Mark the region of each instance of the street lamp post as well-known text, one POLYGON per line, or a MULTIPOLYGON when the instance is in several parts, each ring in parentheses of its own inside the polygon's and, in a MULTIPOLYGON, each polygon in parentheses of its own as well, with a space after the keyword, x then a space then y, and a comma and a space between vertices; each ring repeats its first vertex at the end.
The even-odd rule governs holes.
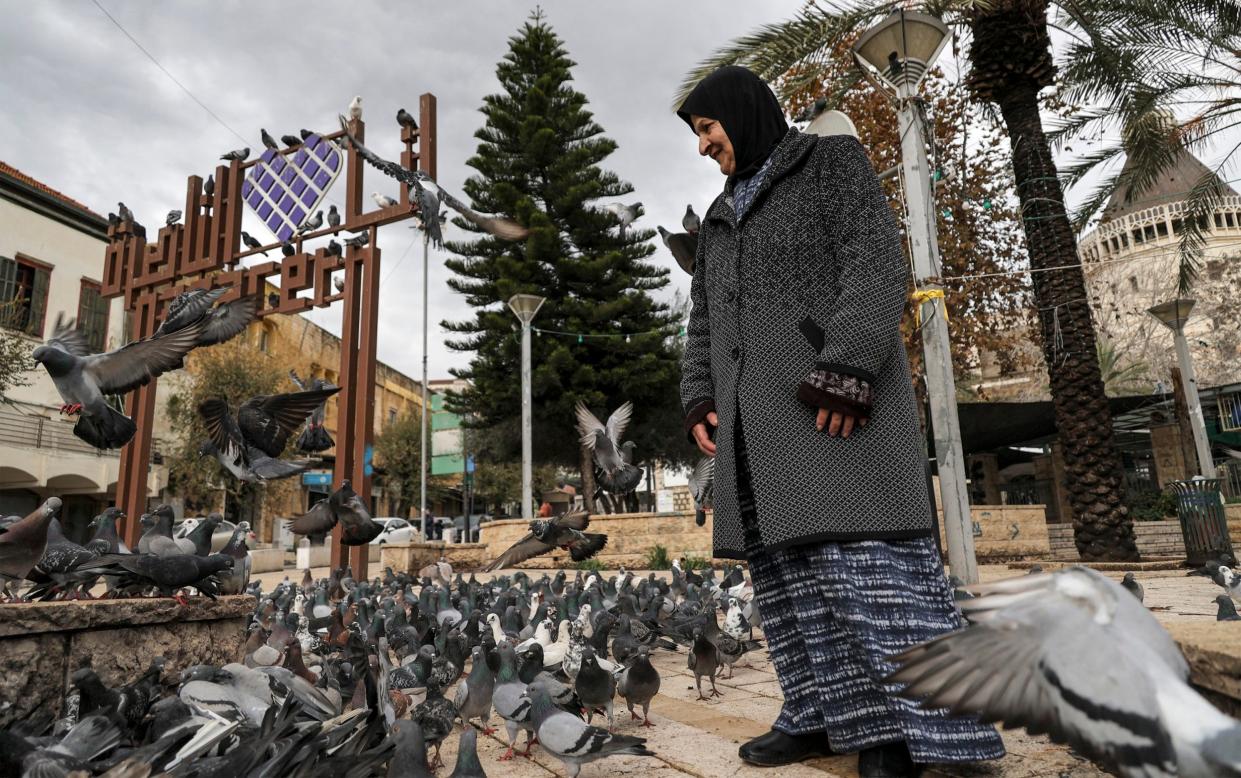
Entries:
POLYGON ((1192 361, 1184 331, 1184 326, 1196 301, 1185 298, 1176 298, 1148 309, 1149 313, 1172 330, 1179 368, 1181 372, 1200 473, 1205 478, 1212 479, 1216 477, 1210 445, 1206 430, 1192 361))
POLYGON ((926 379, 949 562, 953 574, 968 584, 978 580, 964 459, 955 395, 955 387, 935 223, 933 184, 926 151, 927 127, 917 88, 928 68, 933 64, 947 41, 948 29, 939 18, 902 9, 894 12, 862 35, 853 48, 854 58, 862 72, 877 89, 894 100, 897 109, 908 220, 918 310, 920 315, 926 379))
POLYGON ((522 423, 522 516, 526 519, 533 519, 532 468, 532 401, 531 378, 531 323, 544 301, 543 297, 527 294, 516 294, 511 297, 507 304, 522 324, 521 349, 521 401, 522 423))

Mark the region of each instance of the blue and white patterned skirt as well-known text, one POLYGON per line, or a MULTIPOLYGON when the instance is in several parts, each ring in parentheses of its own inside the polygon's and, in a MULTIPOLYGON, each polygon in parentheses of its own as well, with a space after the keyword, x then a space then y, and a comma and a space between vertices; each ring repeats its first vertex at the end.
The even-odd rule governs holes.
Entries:
POLYGON ((962 763, 1003 757, 1004 748, 997 730, 970 717, 955 717, 941 709, 927 709, 897 694, 901 686, 881 682, 896 668, 885 659, 911 646, 961 627, 959 618, 934 539, 816 543, 768 553, 762 547, 756 528, 744 442, 738 433, 738 494, 746 537, 746 552, 762 618, 762 627, 786 702, 773 727, 793 735, 825 731, 833 751, 844 754, 904 739, 915 761, 923 763, 962 763))

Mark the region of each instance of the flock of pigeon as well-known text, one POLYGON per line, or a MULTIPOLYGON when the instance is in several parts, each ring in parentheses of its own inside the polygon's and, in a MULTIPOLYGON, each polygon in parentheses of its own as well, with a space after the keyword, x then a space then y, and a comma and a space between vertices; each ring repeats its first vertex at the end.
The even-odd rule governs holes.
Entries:
POLYGON ((571 580, 563 571, 534 580, 522 572, 484 582, 464 577, 442 561, 424 568, 417 578, 387 571, 373 581, 355 581, 347 567, 315 582, 307 569, 300 585, 287 580, 265 593, 257 581, 244 588, 257 602, 240 661, 221 666, 193 665, 170 680, 161 658, 129 684, 111 689, 88 665, 72 672, 72 688, 56 719, 47 709, 0 732, 0 774, 36 776, 94 775, 281 776, 387 775, 402 778, 433 775, 441 747, 461 721, 455 777, 484 776, 473 720, 489 735, 494 714, 502 723, 510 747, 501 759, 512 759, 522 732, 526 732, 525 756, 535 744, 564 764, 568 775, 575 777, 583 764, 616 755, 653 756, 643 738, 618 733, 613 710, 618 695, 640 726, 653 726, 648 713, 661 682, 650 652, 689 647, 689 666, 698 677, 714 678, 718 666, 731 665, 757 644, 750 637, 754 595, 737 566, 721 581, 675 567, 671 581, 636 577, 623 570, 607 580, 580 572, 571 580), (596 715, 607 719, 607 727, 594 724, 596 715))

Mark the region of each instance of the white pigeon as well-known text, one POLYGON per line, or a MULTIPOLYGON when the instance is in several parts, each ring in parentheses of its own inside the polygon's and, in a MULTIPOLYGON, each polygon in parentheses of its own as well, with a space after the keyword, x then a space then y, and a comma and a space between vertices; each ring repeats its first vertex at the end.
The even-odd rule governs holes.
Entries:
POLYGON ((359 95, 353 98, 348 107, 348 116, 352 119, 358 120, 362 118, 362 97, 359 95))
POLYGON ((385 209, 397 206, 399 204, 398 201, 390 197, 374 191, 371 196, 379 207, 385 209))
POLYGON ((626 463, 621 453, 621 441, 632 414, 633 407, 631 402, 626 401, 609 415, 606 426, 580 401, 576 407, 577 424, 581 443, 591 448, 597 465, 609 477, 614 476, 624 468, 626 463))
POLYGON ((520 643, 516 646, 516 650, 519 654, 523 654, 536 644, 542 646, 545 650, 546 657, 546 648, 552 644, 551 627, 552 623, 550 619, 545 619, 538 624, 532 637, 520 643))
POLYGON ((558 625, 556 641, 545 647, 543 664, 544 668, 552 668, 562 663, 570 645, 570 621, 562 620, 558 625))
POLYGON ((924 705, 1026 729, 1032 734, 1046 734, 1109 766, 1126 778, 1241 776, 1241 725, 1215 708, 1187 684, 1189 667, 1176 644, 1149 611, 1119 584, 1085 567, 1070 568, 967 587, 977 597, 957 602, 973 626, 911 648, 891 660, 900 667, 888 680, 907 684, 906 695, 926 698, 924 705))
POLYGON ((618 219, 619 225, 619 234, 621 238, 624 238, 627 228, 642 214, 643 204, 640 202, 637 202, 627 205, 619 203, 612 203, 604 206, 605 210, 614 215, 618 219))
POLYGON ((1241 576, 1238 576, 1232 569, 1222 564, 1219 568, 1219 576, 1221 580, 1221 585, 1235 603, 1241 604, 1241 576))

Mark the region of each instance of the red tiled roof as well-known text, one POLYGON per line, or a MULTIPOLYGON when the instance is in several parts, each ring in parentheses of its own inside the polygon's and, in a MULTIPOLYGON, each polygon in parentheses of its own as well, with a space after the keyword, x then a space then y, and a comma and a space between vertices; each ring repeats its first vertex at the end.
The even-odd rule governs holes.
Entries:
POLYGON ((96 218, 103 219, 103 217, 80 202, 73 199, 0 160, 0 173, 10 177, 39 191, 63 202, 96 218))

